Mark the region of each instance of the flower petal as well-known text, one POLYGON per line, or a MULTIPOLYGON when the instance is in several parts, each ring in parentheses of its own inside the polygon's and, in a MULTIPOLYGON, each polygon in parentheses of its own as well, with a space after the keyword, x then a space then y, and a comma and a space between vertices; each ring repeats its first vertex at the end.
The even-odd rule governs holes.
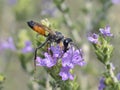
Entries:
POLYGON ((95 44, 98 43, 98 38, 100 36, 94 33, 92 35, 88 36, 88 39, 90 42, 95 44))
POLYGON ((112 36, 114 35, 110 33, 110 28, 111 30, 110 26, 106 26, 105 28, 101 28, 99 29, 100 33, 104 35, 105 36, 112 36))
POLYGON ((58 74, 62 77, 62 81, 63 79, 64 81, 69 79, 72 80, 74 79, 73 75, 69 72, 70 70, 70 68, 68 67, 62 67, 60 73, 58 74))

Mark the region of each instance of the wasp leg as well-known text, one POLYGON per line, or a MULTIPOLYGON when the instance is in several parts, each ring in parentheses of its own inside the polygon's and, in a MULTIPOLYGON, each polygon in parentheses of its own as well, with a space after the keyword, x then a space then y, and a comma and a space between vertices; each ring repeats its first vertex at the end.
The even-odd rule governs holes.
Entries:
POLYGON ((37 54, 37 50, 43 47, 48 41, 48 39, 46 39, 46 41, 37 47, 34 52, 34 61, 35 71, 36 69, 36 60, 37 54))

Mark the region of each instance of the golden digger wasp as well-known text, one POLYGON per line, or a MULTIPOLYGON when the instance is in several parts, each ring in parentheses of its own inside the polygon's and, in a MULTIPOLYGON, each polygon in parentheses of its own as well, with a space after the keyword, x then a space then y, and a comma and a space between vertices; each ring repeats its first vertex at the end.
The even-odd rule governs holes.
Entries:
POLYGON ((27 23, 30 28, 31 28, 39 34, 47 38, 46 39, 46 40, 35 49, 34 64, 36 67, 36 60, 37 54, 37 50, 43 47, 44 45, 49 43, 50 44, 54 43, 59 44, 61 44, 63 48, 64 53, 65 52, 68 50, 68 46, 72 41, 72 39, 70 38, 65 38, 63 34, 60 32, 51 30, 50 28, 46 26, 41 23, 39 23, 32 21, 28 21, 27 23))

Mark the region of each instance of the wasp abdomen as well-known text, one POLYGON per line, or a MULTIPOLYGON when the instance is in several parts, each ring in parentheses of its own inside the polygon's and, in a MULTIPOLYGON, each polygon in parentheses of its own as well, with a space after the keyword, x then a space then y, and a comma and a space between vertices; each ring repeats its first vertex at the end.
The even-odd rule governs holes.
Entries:
POLYGON ((38 25, 39 24, 33 21, 30 21, 26 23, 30 26, 28 27, 30 27, 35 31, 44 36, 46 36, 45 30, 43 26, 42 28, 42 24, 41 26, 40 24, 38 25))

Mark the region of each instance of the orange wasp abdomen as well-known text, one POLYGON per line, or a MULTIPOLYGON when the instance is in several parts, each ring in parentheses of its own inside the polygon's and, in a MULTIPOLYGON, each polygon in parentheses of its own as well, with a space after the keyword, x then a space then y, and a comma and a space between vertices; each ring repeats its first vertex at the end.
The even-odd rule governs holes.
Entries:
POLYGON ((39 33, 41 35, 46 36, 46 32, 45 28, 41 25, 33 21, 28 21, 30 22, 27 22, 30 27, 35 31, 39 33))
POLYGON ((44 28, 41 27, 37 25, 36 24, 33 28, 33 30, 44 36, 46 36, 46 34, 44 28))

